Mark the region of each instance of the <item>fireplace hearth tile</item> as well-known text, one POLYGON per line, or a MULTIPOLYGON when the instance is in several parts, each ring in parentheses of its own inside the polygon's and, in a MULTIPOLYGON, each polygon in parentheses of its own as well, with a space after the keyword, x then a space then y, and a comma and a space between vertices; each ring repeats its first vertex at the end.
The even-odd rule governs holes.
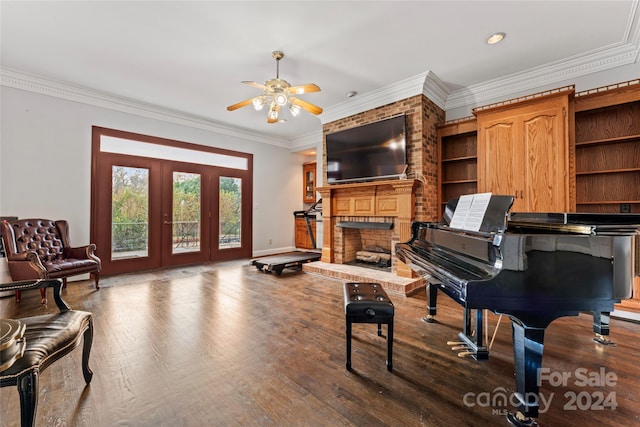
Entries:
POLYGON ((343 281, 358 282, 373 282, 380 283, 387 292, 398 295, 408 296, 416 292, 425 287, 424 279, 420 278, 406 278, 397 276, 396 274, 367 268, 344 264, 327 263, 320 261, 309 263, 302 265, 302 270, 307 273, 318 274, 343 281))

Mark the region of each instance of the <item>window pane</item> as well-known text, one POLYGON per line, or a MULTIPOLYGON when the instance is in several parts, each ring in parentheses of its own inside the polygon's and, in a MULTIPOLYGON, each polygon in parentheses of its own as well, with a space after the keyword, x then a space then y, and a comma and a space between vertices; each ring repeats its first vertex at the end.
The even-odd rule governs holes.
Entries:
POLYGON ((200 247, 201 225, 200 221, 201 205, 201 178, 199 174, 177 172, 173 172, 173 212, 172 253, 196 252, 200 251, 200 247))
POLYGON ((208 152, 168 146, 120 138, 101 135, 100 144, 100 151, 137 156, 200 164, 246 170, 248 169, 248 162, 246 158, 208 152))
POLYGON ((120 166, 112 166, 112 198, 111 237, 111 259, 117 259, 148 256, 148 224, 149 202, 149 170, 144 168, 136 168, 120 166))
POLYGON ((219 206, 219 249, 232 248, 236 248, 241 247, 241 188, 242 181, 240 178, 226 177, 220 177, 219 206))

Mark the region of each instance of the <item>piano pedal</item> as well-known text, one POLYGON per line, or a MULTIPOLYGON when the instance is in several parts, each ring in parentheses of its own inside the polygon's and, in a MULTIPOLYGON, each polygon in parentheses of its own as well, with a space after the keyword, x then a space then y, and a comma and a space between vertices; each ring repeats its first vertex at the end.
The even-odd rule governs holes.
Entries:
POLYGON ((600 344, 608 346, 617 346, 616 343, 608 339, 607 337, 600 334, 596 334, 596 337, 593 338, 593 341, 600 344))
POLYGON ((470 355, 474 355, 476 353, 473 351, 463 351, 458 353, 458 357, 462 358, 470 355))
POLYGON ((510 424, 517 427, 537 427, 538 424, 533 418, 524 416, 521 412, 517 411, 519 412, 513 413, 509 412, 507 415, 507 419, 510 424))
POLYGON ((451 347, 451 350, 455 351, 464 350, 468 350, 468 347, 465 345, 458 345, 460 346, 455 346, 451 347))
POLYGON ((465 344, 464 342, 456 341, 447 341, 447 345, 450 346, 464 345, 465 344))

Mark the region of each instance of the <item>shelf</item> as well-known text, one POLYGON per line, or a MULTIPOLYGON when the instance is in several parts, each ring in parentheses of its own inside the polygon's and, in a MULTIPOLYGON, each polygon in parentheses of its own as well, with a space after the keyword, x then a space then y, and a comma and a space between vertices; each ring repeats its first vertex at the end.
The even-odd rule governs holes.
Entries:
POLYGON ((444 163, 457 162, 473 160, 477 160, 477 156, 462 156, 464 157, 447 158, 443 158, 442 161, 444 163))
POLYGON ((607 170, 593 171, 588 171, 576 172, 576 176, 587 175, 607 174, 616 173, 623 173, 636 172, 640 172, 640 167, 638 168, 616 169, 607 170))
POLYGON ((632 142, 633 140, 640 139, 640 135, 631 135, 627 136, 603 139, 587 141, 580 142, 576 142, 576 148, 597 145, 615 144, 616 143, 632 142))
POLYGON ((447 181, 443 181, 442 183, 443 185, 454 184, 474 183, 477 183, 477 180, 475 179, 471 180, 465 180, 447 181))

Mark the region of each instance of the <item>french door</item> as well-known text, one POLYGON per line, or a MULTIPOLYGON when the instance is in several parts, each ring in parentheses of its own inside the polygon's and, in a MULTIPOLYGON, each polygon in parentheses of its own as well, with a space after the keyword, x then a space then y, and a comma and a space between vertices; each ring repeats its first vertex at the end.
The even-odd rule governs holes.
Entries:
POLYGON ((247 170, 219 167, 195 163, 108 152, 101 152, 94 160, 92 211, 92 241, 96 243, 98 256, 102 259, 103 274, 113 274, 221 260, 251 257, 251 174, 247 170))

